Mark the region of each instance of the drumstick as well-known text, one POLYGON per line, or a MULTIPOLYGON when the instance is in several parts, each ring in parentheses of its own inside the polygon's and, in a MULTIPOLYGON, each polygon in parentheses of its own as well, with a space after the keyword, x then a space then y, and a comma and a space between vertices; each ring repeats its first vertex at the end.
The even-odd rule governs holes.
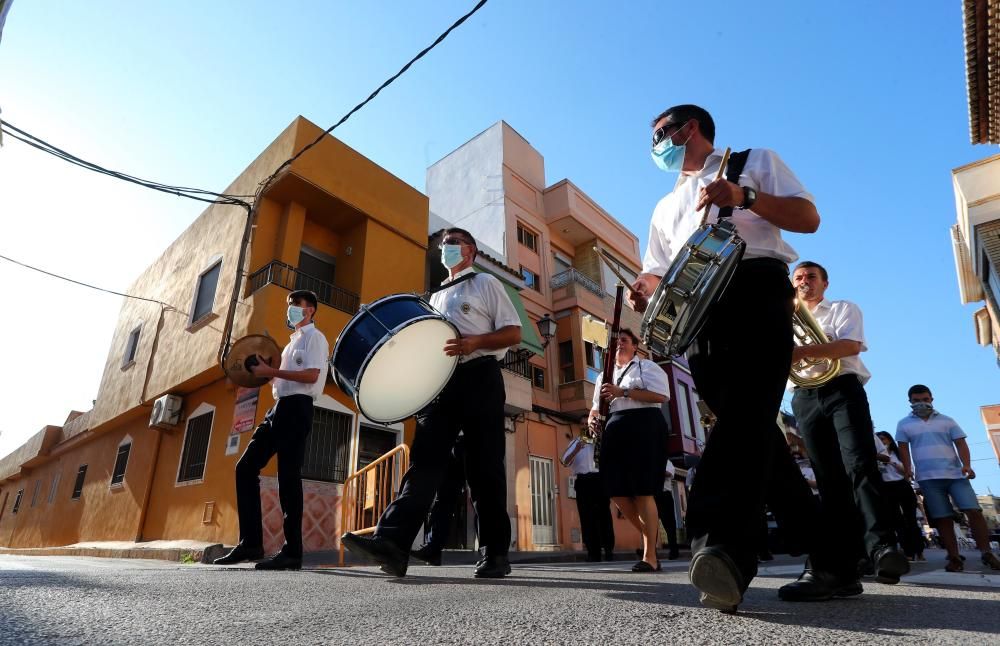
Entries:
POLYGON ((631 287, 628 280, 610 261, 615 259, 604 250, 594 246, 593 249, 612 272, 631 293, 642 294, 631 287))
MULTIPOLYGON (((725 151, 715 178, 715 182, 722 177, 727 165, 730 156, 731 148, 727 147, 725 151)), ((712 204, 709 204, 705 207, 703 216, 701 221, 701 225, 705 224, 712 204)))

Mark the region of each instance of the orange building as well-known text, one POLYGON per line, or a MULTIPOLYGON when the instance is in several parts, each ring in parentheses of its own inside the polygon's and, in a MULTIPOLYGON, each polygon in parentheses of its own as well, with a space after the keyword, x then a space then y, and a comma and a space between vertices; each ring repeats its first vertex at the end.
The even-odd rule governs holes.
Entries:
MULTIPOLYGON (((294 163, 270 187, 260 202, 244 268, 237 267, 246 214, 238 207, 214 205, 205 210, 128 289, 130 294, 151 300, 124 300, 93 410, 71 414, 62 427, 47 426, 16 451, 0 460, 0 547, 58 546, 88 541, 136 541, 184 539, 233 544, 238 536, 233 468, 253 429, 273 402, 268 386, 255 393, 239 391, 223 375, 217 359, 231 301, 235 302, 232 339, 251 333, 272 335, 282 346, 287 342, 285 319, 286 297, 291 289, 311 288, 321 300, 315 322, 332 343, 360 304, 396 292, 420 292, 424 285, 428 221, 427 197, 329 135, 294 163)), ((307 550, 333 548, 339 533, 339 501, 344 477, 402 441, 409 427, 370 424, 356 410, 353 402, 329 381, 317 406, 304 468, 306 487, 304 539, 307 550)), ((231 194, 253 194, 260 181, 323 131, 299 116, 225 191, 231 194)), ((262 479, 266 548, 281 546, 273 462, 262 479)))
MULTIPOLYGON (((580 432, 580 421, 590 409, 597 376, 602 370, 602 347, 606 342, 606 325, 612 317, 617 279, 601 261, 595 248, 604 250, 617 260, 621 272, 632 279, 641 269, 639 239, 568 179, 547 185, 542 155, 510 126, 501 120, 428 168, 427 179, 431 231, 457 225, 474 234, 486 256, 520 274, 521 298, 531 324, 549 316, 556 321, 556 332, 543 349, 526 346, 516 355, 508 354, 505 378, 508 394, 508 504, 514 527, 514 550, 582 549, 580 523, 573 498, 572 473, 558 462, 571 439, 580 432)), ((669 375, 672 398, 663 411, 671 427, 670 452, 683 478, 686 454, 700 454, 697 394, 684 361, 663 362, 669 375)), ((615 519, 617 548, 638 547, 639 533, 622 518, 615 519)), ((625 307, 621 323, 639 333, 641 317, 625 307)), ((679 521, 686 498, 682 484, 675 483, 675 515, 679 521)))

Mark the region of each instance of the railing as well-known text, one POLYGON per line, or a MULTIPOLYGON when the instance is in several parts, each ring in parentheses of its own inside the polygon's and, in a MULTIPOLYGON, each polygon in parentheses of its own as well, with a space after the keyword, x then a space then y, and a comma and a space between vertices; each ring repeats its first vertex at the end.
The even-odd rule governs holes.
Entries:
POLYGON ((320 302, 352 315, 358 311, 360 300, 358 295, 304 273, 293 267, 277 260, 273 260, 250 275, 249 279, 250 293, 254 293, 268 284, 274 284, 291 291, 301 289, 313 291, 320 302))
MULTIPOLYGON (((344 483, 341 501, 342 514, 341 523, 341 533, 350 532, 357 534, 368 534, 374 532, 379 518, 391 502, 397 497, 402 478, 409 466, 409 446, 401 444, 347 478, 344 483)), ((339 550, 339 563, 344 566, 344 545, 340 541, 339 550)))
POLYGON ((598 296, 603 298, 605 295, 603 290, 597 282, 591 278, 575 269, 572 268, 554 275, 549 283, 552 289, 563 287, 570 283, 577 283, 598 296))
POLYGON ((508 349, 501 365, 502 368, 530 380, 532 377, 529 359, 530 353, 524 349, 515 351, 508 349))

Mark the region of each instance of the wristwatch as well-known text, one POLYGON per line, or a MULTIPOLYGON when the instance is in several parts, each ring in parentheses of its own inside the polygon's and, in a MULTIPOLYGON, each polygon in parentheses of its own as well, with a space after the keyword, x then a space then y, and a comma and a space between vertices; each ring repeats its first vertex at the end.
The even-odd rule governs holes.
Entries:
POLYGON ((750 187, 742 187, 743 189, 744 199, 741 205, 736 208, 743 210, 749 209, 753 206, 757 199, 757 194, 756 190, 750 187))
POLYGON ((623 398, 628 398, 630 389, 629 388, 625 388, 624 390, 623 388, 623 398))

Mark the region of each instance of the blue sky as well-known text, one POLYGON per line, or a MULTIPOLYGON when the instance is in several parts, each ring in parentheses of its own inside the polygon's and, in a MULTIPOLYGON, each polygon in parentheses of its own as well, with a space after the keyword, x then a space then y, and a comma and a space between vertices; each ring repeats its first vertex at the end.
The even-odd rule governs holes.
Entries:
MULTIPOLYGON (((956 220, 950 169, 995 153, 997 148, 969 145, 961 2, 799 2, 629 3, 494 0, 336 133, 337 137, 421 190, 426 167, 500 118, 506 120, 544 154, 548 183, 568 177, 639 236, 644 250, 651 208, 674 180, 654 167, 648 155, 649 119, 666 106, 690 101, 707 107, 717 119, 719 145, 776 149, 816 197, 823 222, 817 235, 786 235, 802 256, 825 264, 831 272, 830 297, 851 299, 863 307, 870 350, 863 357, 874 376, 868 387, 876 427, 891 430, 908 410, 904 391, 915 381, 931 385, 940 410, 956 418, 970 436, 979 491, 1000 493, 1000 474, 980 421, 978 406, 1000 402, 996 358, 973 341, 972 306, 960 306, 947 228, 956 220)), ((222 190, 298 113, 327 127, 473 5, 473 1, 309 2, 36 3, 15 1, 0 44, 0 106, 4 119, 89 159, 159 181, 222 190)), ((122 291, 201 211, 200 205, 94 176, 10 141, 0 151, 0 253, 122 291)), ((96 393, 120 299, 58 283, 0 261, 0 337, 11 343, 0 390, 7 405, 0 423, 0 454, 6 454, 46 423, 61 424, 69 408, 87 409, 96 393), (55 307, 38 307, 43 292, 55 307)))

